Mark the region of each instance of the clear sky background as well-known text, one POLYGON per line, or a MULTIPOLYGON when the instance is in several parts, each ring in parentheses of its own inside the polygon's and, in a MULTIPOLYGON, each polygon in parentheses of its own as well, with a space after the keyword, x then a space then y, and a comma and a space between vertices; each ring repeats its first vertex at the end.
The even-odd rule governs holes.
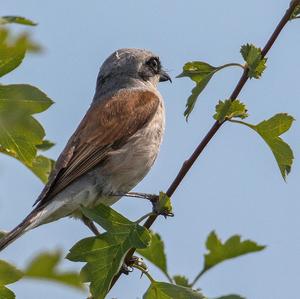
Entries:
MULTIPOLYGON (((1 15, 20 15, 36 20, 40 24, 31 30, 34 38, 45 47, 44 54, 27 57, 21 67, 3 79, 1 83, 31 83, 44 91, 57 103, 39 117, 47 132, 47 138, 56 142, 56 146, 48 153, 53 159, 57 157, 87 109, 93 96, 98 67, 110 53, 119 48, 130 47, 147 48, 157 53, 173 78, 173 84, 161 83, 160 90, 165 99, 167 116, 166 134, 159 157, 150 174, 137 186, 136 190, 155 193, 168 187, 182 164, 211 126, 216 102, 229 96, 241 74, 241 69, 226 70, 216 76, 201 97, 187 124, 183 116, 184 106, 194 84, 188 79, 175 79, 185 62, 192 60, 206 61, 214 65, 242 61, 239 52, 241 44, 250 42, 262 47, 288 6, 289 0, 217 1, 189 0, 140 1, 136 0, 76 1, 1 0, 1 15)), ((260 137, 245 127, 227 123, 209 145, 173 197, 175 218, 158 220, 154 228, 165 239, 169 269, 172 274, 186 274, 191 280, 202 268, 205 238, 213 229, 224 239, 236 233, 268 246, 265 251, 227 262, 207 273, 198 284, 205 294, 212 297, 232 293, 244 295, 248 299, 270 299, 295 298, 299 296, 300 266, 300 200, 299 196, 300 162, 300 126, 297 120, 284 138, 293 147, 296 159, 287 183, 283 181, 273 156, 260 137)), ((300 86, 299 82, 300 20, 289 24, 269 54, 268 67, 262 79, 249 81, 239 98, 249 106, 249 122, 256 123, 279 112, 287 112, 300 120, 300 86)), ((11 229, 27 214, 42 188, 41 182, 16 160, 0 156, 0 228, 11 229)), ((60 248, 66 252, 78 240, 91 234, 80 222, 66 219, 46 225, 27 234, 2 253, 1 257, 21 267, 38 252, 60 248)), ((52 298, 76 299, 85 298, 85 294, 50 283, 23 280, 11 286, 19 299, 52 298)), ((140 298, 150 283, 136 271, 128 277, 123 277, 107 298, 130 299, 140 298)), ((125 198, 113 207, 135 220, 150 209, 150 205, 142 201, 125 198)), ((155 278, 163 281, 164 276, 150 264, 150 270, 155 278)), ((79 269, 80 265, 65 261, 65 269, 79 269)))

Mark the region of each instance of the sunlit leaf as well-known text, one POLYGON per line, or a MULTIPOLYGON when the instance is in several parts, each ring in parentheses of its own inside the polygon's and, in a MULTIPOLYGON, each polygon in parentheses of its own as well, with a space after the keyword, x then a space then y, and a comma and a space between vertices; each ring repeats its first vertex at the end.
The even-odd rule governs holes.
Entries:
POLYGON ((0 298, 3 299, 14 299, 16 298, 14 293, 9 289, 2 285, 0 285, 0 298))
POLYGON ((42 155, 38 155, 33 161, 31 166, 28 166, 28 167, 43 183, 47 183, 49 176, 54 167, 55 161, 46 157, 42 155))
MULTIPOLYGON (((0 85, 0 151, 13 157, 19 160, 29 167, 34 167, 36 173, 39 160, 35 161, 37 150, 37 145, 43 144, 45 134, 44 130, 38 121, 31 116, 31 114, 39 113, 47 109, 53 103, 45 94, 35 87, 28 85, 19 84, 21 85, 0 85), (32 165, 34 161, 36 165, 32 165)), ((45 165, 43 163, 43 169, 45 169, 45 165)))
POLYGON ((101 204, 96 208, 90 209, 82 208, 84 215, 99 224, 108 232, 104 233, 99 236, 84 239, 75 244, 66 258, 72 261, 87 263, 82 270, 82 276, 85 282, 91 282, 90 289, 94 299, 101 299, 105 298, 111 284, 112 279, 120 270, 126 254, 130 248, 144 248, 150 245, 151 237, 149 232, 145 228, 134 222, 132 222, 109 207, 101 204))
POLYGON ((258 245, 257 243, 250 240, 241 241, 241 236, 235 235, 231 237, 223 243, 218 237, 215 232, 211 232, 207 239, 206 243, 206 247, 208 252, 204 257, 204 263, 203 272, 204 272, 215 266, 220 263, 230 259, 235 258, 247 254, 263 250, 266 246, 258 245))
POLYGON ((166 256, 164 248, 164 243, 161 238, 159 234, 151 232, 151 242, 149 247, 143 249, 139 249, 136 251, 140 254, 155 265, 163 272, 168 275, 167 269, 167 265, 166 256))
POLYGON ((2 16, 4 17, 0 17, 0 25, 12 23, 26 25, 30 26, 34 26, 38 24, 26 18, 19 16, 2 16))
POLYGON ((194 107, 198 97, 202 92, 205 88, 215 73, 226 67, 235 66, 241 66, 237 64, 228 64, 217 67, 215 67, 207 63, 200 61, 192 61, 194 62, 189 62, 184 65, 183 70, 181 74, 177 76, 177 78, 184 77, 188 77, 197 83, 195 88, 193 88, 192 93, 188 99, 186 105, 186 109, 184 115, 187 120, 194 107))
POLYGON ((62 256, 60 252, 54 252, 52 253, 44 253, 40 254, 34 258, 25 270, 24 275, 28 278, 40 279, 45 280, 49 280, 76 288, 83 289, 83 285, 80 280, 79 274, 75 272, 71 271, 59 271, 57 268, 59 264, 62 260, 62 256))
POLYGON ((184 287, 189 287, 190 285, 187 277, 180 275, 175 275, 174 277, 173 275, 173 280, 174 280, 176 284, 184 287))
POLYGON ((285 180, 287 176, 290 172, 294 157, 293 152, 289 145, 282 140, 279 136, 286 132, 291 126, 294 120, 293 116, 283 113, 279 113, 271 118, 260 123, 256 125, 254 125, 240 121, 232 121, 234 122, 246 125, 247 126, 257 132, 264 140, 268 145, 272 151, 279 167, 282 176, 285 180))
POLYGON ((188 288, 176 285, 163 282, 152 282, 146 293, 144 294, 143 299, 197 299, 205 299, 205 297, 199 292, 195 290, 188 288))
POLYGON ((260 78, 262 74, 266 68, 266 63, 267 59, 266 58, 262 58, 262 53, 261 49, 251 44, 246 44, 241 47, 241 53, 248 66, 249 70, 248 74, 249 78, 256 78, 256 79, 260 78))
POLYGON ((14 266, 10 264, 3 260, 0 260, 0 285, 5 285, 13 283, 19 280, 23 275, 23 273, 14 266))
POLYGON ((238 100, 231 101, 233 100, 226 100, 224 101, 219 101, 218 105, 216 107, 216 113, 213 117, 220 122, 222 122, 227 119, 238 118, 244 119, 244 118, 248 117, 246 105, 238 100))

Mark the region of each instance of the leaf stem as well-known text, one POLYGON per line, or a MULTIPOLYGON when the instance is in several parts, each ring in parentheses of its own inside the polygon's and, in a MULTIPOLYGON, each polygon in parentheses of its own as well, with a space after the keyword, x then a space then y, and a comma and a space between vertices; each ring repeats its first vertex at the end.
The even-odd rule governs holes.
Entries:
POLYGON ((142 222, 142 221, 151 216, 156 215, 156 213, 152 212, 150 212, 146 214, 141 217, 137 220, 134 222, 138 223, 142 222))
POLYGON ((229 64, 225 64, 219 67, 218 70, 225 69, 223 68, 234 66, 241 67, 243 69, 247 68, 243 65, 238 63, 227 63, 229 64))
MULTIPOLYGON (((166 193, 170 198, 173 195, 180 184, 195 162, 211 140, 217 132, 226 121, 221 122, 216 121, 197 147, 190 157, 184 162, 180 170, 168 189, 166 193)), ((264 58, 267 54, 277 39, 281 32, 288 22, 296 7, 296 6, 300 4, 300 0, 293 0, 290 5, 286 12, 275 29, 262 51, 262 58, 264 58)), ((244 71, 241 77, 231 95, 230 100, 235 101, 249 78, 248 73, 250 69, 243 67, 244 71)), ((147 220, 144 225, 145 228, 149 229, 155 221, 158 215, 151 215, 147 220)), ((132 248, 128 253, 125 260, 130 260, 135 251, 135 248, 132 248)), ((119 272, 114 278, 111 284, 111 289, 122 274, 119 272)), ((203 273, 199 277, 199 275, 195 278, 199 279, 203 273)))
POLYGON ((142 267, 135 264, 133 264, 132 267, 137 269, 141 271, 143 275, 144 273, 150 281, 151 283, 155 282, 154 278, 149 274, 149 272, 142 267))
POLYGON ((195 287, 194 286, 206 271, 204 269, 202 270, 201 271, 195 278, 190 285, 191 288, 195 287))

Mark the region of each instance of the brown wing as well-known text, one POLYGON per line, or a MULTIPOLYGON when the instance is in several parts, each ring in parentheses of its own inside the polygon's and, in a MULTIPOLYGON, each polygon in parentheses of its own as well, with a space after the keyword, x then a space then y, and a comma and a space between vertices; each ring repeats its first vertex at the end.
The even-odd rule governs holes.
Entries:
POLYGON ((135 89, 131 91, 127 90, 122 90, 112 96, 92 105, 86 114, 76 131, 70 139, 62 153, 56 162, 56 166, 51 175, 48 182, 35 204, 39 202, 38 206, 42 206, 76 179, 84 174, 103 161, 112 147, 117 144, 124 141, 140 129, 152 118, 156 111, 159 104, 159 98, 155 93, 148 91, 135 89))

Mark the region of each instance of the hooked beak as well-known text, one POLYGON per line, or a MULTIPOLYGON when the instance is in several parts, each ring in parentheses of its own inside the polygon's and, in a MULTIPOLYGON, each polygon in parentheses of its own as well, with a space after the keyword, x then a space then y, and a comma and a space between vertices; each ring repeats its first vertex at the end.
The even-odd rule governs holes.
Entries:
POLYGON ((160 82, 170 81, 172 84, 172 81, 170 77, 167 73, 166 71, 162 70, 160 72, 160 77, 159 82, 160 82))

